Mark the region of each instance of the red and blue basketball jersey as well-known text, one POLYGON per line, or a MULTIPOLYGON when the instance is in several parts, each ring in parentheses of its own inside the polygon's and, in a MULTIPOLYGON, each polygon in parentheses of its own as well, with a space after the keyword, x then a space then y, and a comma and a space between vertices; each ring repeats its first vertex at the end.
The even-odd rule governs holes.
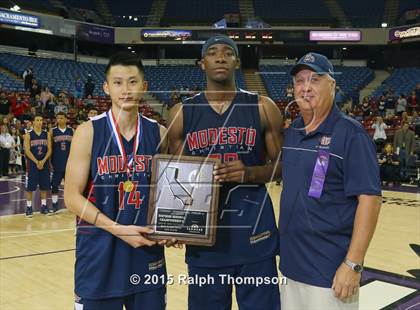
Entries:
POLYGON ((57 127, 52 129, 53 150, 51 162, 55 172, 56 171, 64 172, 65 170, 69 154, 71 142, 73 135, 73 129, 67 126, 64 131, 57 127))
MULTIPOLYGON (((252 184, 222 183, 218 213, 218 225, 216 235, 216 243, 214 247, 192 246, 187 246, 186 259, 187 263, 194 266, 213 267, 230 266, 255 262, 278 254, 278 234, 271 200, 264 184, 252 184)), ((240 160, 247 166, 265 165, 265 150, 264 133, 260 125, 260 119, 257 95, 239 89, 229 108, 220 116, 209 104, 203 92, 183 101, 183 122, 185 145, 184 154, 195 156, 206 156, 218 158, 223 162, 240 160)))
MULTIPOLYGON (((44 130, 42 130, 40 134, 36 134, 34 130, 30 130, 32 131, 29 131, 30 139, 30 150, 33 155, 34 155, 35 159, 40 160, 44 159, 48 151, 48 133, 44 130)), ((31 167, 34 167, 36 170, 36 166, 33 161, 29 160, 31 167)), ((47 164, 43 167, 48 166, 47 164)))
MULTIPOLYGON (((129 193, 124 192, 123 185, 127 179, 126 160, 122 156, 113 136, 106 112, 92 119, 94 136, 92 146, 90 180, 85 192, 86 196, 101 212, 114 221, 123 225, 130 225, 147 226, 147 220, 150 176, 151 170, 152 156, 160 152, 160 132, 157 122, 150 120, 139 115, 140 123, 140 143, 134 156, 131 174, 131 179, 134 184, 134 190, 129 193)), ((76 245, 75 282, 75 294, 81 298, 98 299, 125 296, 139 292, 156 289, 165 285, 164 277, 166 273, 163 247, 159 246, 134 248, 120 239, 101 229, 82 221, 78 219, 76 245)), ((128 141, 121 139, 127 154, 132 155, 134 140, 128 141)))

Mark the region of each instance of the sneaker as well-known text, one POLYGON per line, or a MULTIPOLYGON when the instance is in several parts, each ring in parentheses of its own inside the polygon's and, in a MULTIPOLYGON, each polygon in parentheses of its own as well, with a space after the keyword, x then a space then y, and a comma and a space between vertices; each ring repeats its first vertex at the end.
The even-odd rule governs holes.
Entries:
POLYGON ((26 212, 26 217, 28 218, 32 218, 33 216, 33 211, 32 207, 27 207, 26 212))
POLYGON ((41 214, 47 215, 51 215, 51 211, 49 209, 47 205, 42 205, 41 208, 41 214))
POLYGON ((57 213, 59 209, 59 206, 58 201, 57 203, 53 203, 52 205, 53 211, 53 213, 57 213))

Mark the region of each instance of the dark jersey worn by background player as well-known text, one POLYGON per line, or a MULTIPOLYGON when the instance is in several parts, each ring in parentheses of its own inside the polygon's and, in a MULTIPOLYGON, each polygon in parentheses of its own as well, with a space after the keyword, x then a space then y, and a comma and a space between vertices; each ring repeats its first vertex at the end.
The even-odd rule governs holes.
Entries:
MULTIPOLYGON (((150 290, 156 289, 164 286, 165 264, 163 247, 159 246, 133 248, 129 244, 98 227, 79 220, 77 230, 77 242, 75 273, 75 292, 79 297, 89 299, 101 299, 124 296, 150 290), (160 280, 146 284, 147 277, 154 277, 160 280), (133 275, 139 276, 140 282, 136 283, 133 275)), ((139 115, 141 121, 140 144, 134 158, 132 180, 135 185, 134 191, 128 193, 124 192, 123 184, 128 178, 125 163, 113 138, 109 120, 104 113, 92 119, 93 134, 90 175, 85 193, 85 197, 97 207, 101 212, 114 221, 123 225, 132 225, 147 226, 147 221, 149 190, 152 156, 160 152, 160 131, 157 123, 139 115)), ((127 141, 122 138, 126 154, 132 154, 134 141, 127 141)))
MULTIPOLYGON (((39 184, 40 190, 50 190, 49 170, 49 165, 45 164, 42 170, 39 170, 36 165, 32 160, 28 159, 27 168, 27 191, 35 191, 39 184)), ((40 160, 44 159, 48 151, 48 134, 46 131, 42 130, 40 134, 36 134, 34 130, 29 131, 30 147, 30 151, 34 156, 36 160, 40 160)))
POLYGON ((55 171, 60 172, 64 172, 66 167, 67 161, 69 154, 71 141, 73 136, 73 130, 69 127, 67 127, 63 130, 57 127, 52 129, 52 134, 53 150, 51 162, 55 173, 55 171))
MULTIPOLYGON (((222 183, 218 215, 218 225, 215 247, 188 246, 186 254, 187 263, 193 266, 218 267, 252 263, 277 255, 278 243, 278 234, 271 200, 264 184, 250 184, 222 183)), ((185 143, 184 154, 196 156, 206 156, 218 158, 223 162, 241 160, 245 166, 259 166, 265 164, 265 150, 264 135, 261 127, 258 100, 258 95, 239 90, 228 109, 221 115, 215 112, 206 99, 203 92, 183 102, 183 126, 185 143)))

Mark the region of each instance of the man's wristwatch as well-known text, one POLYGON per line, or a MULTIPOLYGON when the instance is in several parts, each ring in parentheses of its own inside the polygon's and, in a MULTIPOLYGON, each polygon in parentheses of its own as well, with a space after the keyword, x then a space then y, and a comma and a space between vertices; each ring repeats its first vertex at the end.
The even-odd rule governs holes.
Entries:
POLYGON ((358 273, 361 273, 363 270, 363 264, 361 264, 355 263, 346 258, 344 261, 344 263, 354 271, 358 273))

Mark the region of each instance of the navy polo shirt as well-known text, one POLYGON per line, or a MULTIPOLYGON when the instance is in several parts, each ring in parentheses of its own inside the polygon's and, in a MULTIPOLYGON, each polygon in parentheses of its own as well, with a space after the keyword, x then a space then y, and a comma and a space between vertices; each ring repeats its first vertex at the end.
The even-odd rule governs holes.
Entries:
POLYGON ((374 143, 362 126, 356 121, 346 116, 334 105, 329 115, 315 131, 308 134, 302 129, 304 125, 302 116, 295 120, 285 134, 282 156, 282 167, 283 187, 281 202, 279 226, 280 236, 280 269, 283 275, 293 280, 320 287, 331 287, 335 272, 345 258, 350 244, 356 210, 358 203, 357 196, 363 194, 381 196, 379 169, 374 143), (320 146, 330 153, 329 162, 321 198, 313 198, 308 195, 314 168, 320 146))

